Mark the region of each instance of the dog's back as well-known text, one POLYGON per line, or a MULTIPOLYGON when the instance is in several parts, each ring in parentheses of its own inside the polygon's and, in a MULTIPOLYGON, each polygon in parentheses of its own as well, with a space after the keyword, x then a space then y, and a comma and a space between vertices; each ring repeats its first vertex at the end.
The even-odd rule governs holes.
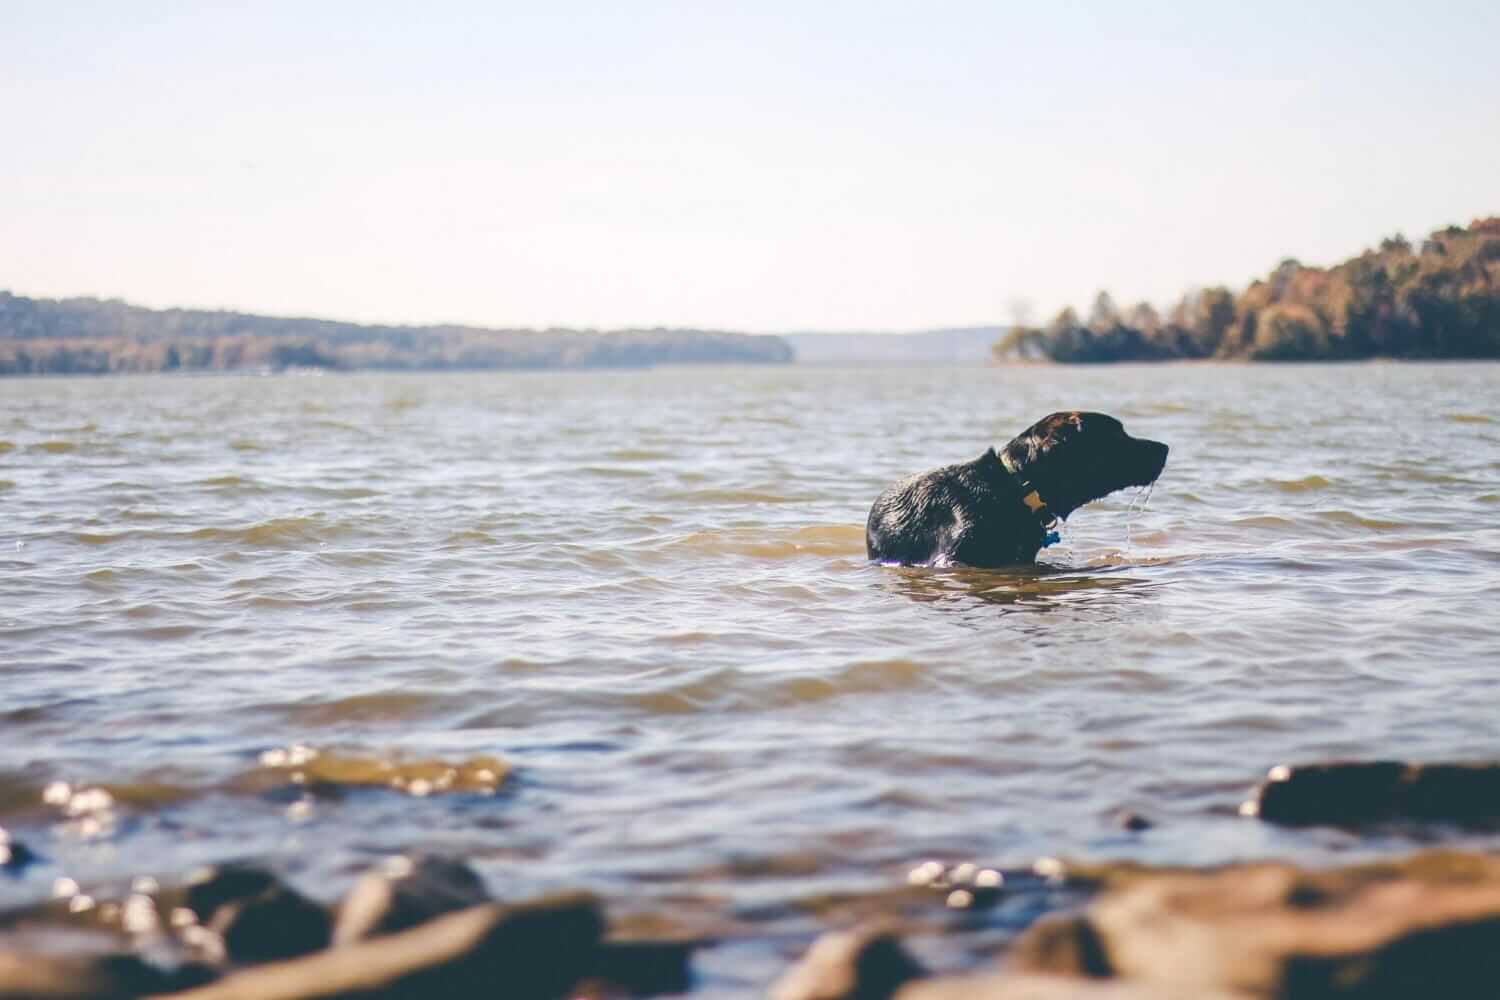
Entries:
POLYGON ((1041 546, 1044 534, 1025 506, 1017 486, 992 449, 972 462, 952 465, 903 479, 884 490, 873 504, 866 525, 867 556, 874 561, 907 565, 946 565, 997 566, 1031 561, 1041 546))

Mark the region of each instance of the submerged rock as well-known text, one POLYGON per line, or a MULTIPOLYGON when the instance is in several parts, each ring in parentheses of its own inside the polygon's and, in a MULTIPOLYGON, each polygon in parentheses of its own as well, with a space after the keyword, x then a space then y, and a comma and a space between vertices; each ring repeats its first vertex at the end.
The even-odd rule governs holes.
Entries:
POLYGON ((260 767, 243 778, 240 784, 249 790, 264 794, 289 785, 298 786, 321 796, 336 796, 339 789, 354 787, 386 787, 419 797, 448 792, 493 795, 507 778, 512 768, 497 757, 483 755, 452 763, 440 760, 406 760, 348 755, 298 745, 289 748, 269 750, 259 756, 260 767))
POLYGON ((1393 761, 1371 762, 1347 762, 1295 767, 1275 766, 1241 809, 1241 813, 1274 823, 1292 826, 1320 825, 1357 826, 1386 821, 1409 820, 1479 826, 1500 824, 1500 764, 1440 764, 1416 765, 1393 761))

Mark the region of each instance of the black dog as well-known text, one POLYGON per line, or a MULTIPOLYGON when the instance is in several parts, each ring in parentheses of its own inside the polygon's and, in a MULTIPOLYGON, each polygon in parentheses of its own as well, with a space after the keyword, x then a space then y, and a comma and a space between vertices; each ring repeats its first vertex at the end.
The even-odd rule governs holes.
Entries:
POLYGON ((1030 563, 1045 544, 1052 525, 1081 506, 1120 489, 1154 483, 1164 467, 1169 448, 1164 443, 1129 437, 1118 420, 1105 414, 1074 411, 1051 414, 1014 439, 997 454, 992 448, 972 462, 953 465, 904 479, 887 488, 874 502, 865 528, 869 559, 906 565, 994 567, 1030 563))

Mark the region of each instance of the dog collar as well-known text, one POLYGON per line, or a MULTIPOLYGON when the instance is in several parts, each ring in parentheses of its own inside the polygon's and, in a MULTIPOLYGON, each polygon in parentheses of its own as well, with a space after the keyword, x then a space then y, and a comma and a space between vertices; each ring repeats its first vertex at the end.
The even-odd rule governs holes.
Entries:
POLYGON ((1020 474, 1004 449, 1000 449, 997 454, 1003 467, 1017 482, 1022 493, 1022 501, 1043 523, 1044 527, 1049 527, 1058 521, 1057 516, 1051 513, 1045 500, 1027 478, 1020 474))

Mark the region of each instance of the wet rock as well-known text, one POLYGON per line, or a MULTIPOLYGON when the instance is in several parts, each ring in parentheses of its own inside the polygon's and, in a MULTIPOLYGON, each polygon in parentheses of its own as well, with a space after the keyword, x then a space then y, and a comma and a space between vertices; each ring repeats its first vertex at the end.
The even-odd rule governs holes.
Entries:
POLYGON ((199 922, 207 924, 222 907, 247 901, 270 891, 280 884, 278 878, 268 870, 247 864, 229 863, 202 870, 190 880, 183 895, 183 904, 194 912, 199 922))
POLYGON ((351 995, 388 1000, 442 997, 446 1000, 502 996, 510 1000, 551 1000, 563 997, 596 964, 605 922, 594 899, 586 896, 564 896, 512 907, 488 904, 441 916, 410 929, 285 961, 244 969, 201 989, 180 994, 181 1000, 278 1000, 351 995))
POLYGON ((1465 826, 1491 826, 1500 824, 1500 764, 1444 764, 1414 765, 1393 761, 1335 763, 1297 767, 1275 766, 1241 809, 1241 813, 1274 823, 1292 826, 1320 825, 1357 826, 1380 822, 1405 820, 1452 823, 1465 826))
POLYGON ((608 941, 599 946, 591 971, 585 978, 597 981, 606 988, 624 992, 637 997, 687 992, 692 982, 690 963, 692 953, 703 942, 665 942, 643 941, 618 942, 608 941))
POLYGON ((999 972, 962 976, 928 976, 891 935, 879 929, 865 929, 825 935, 814 944, 802 961, 775 984, 770 993, 771 1000, 1071 1000, 1231 1000, 1229 995, 1211 991, 1185 991, 1155 988, 1127 982, 1084 979, 1063 975, 1019 975, 999 972))
POLYGON ((1077 917, 1044 919, 1019 940, 1010 961, 1017 970, 1120 980, 1161 990, 1229 993, 1246 997, 1286 998, 1442 996, 1446 998, 1493 997, 1500 977, 1500 860, 1481 855, 1418 855, 1400 864, 1369 865, 1329 872, 1305 872, 1285 864, 1240 865, 1213 872, 1149 872, 1136 869, 1122 875, 1077 917))
POLYGON ((1153 828, 1155 824, 1148 818, 1138 813, 1126 811, 1119 816, 1118 821, 1121 828, 1129 832, 1142 832, 1153 828))
POLYGON ((489 902, 490 897, 480 877, 465 863, 456 859, 417 855, 392 858, 358 881, 340 906, 333 932, 333 943, 340 945, 377 935, 391 933, 415 926, 436 916, 489 902))
POLYGON ((131 955, 79 956, 60 957, 30 952, 11 952, 0 942, 0 998, 34 998, 40 1000, 71 998, 95 1000, 175 993, 203 985, 212 979, 212 972, 196 965, 173 970, 164 970, 131 955))
POLYGON ((195 915, 199 924, 221 940, 225 959, 238 964, 253 964, 304 955, 328 946, 332 937, 332 922, 327 910, 284 884, 274 874, 252 865, 230 864, 207 870, 186 889, 183 905, 195 915))
POLYGON ((1218 992, 1184 991, 1144 986, 1127 982, 1083 980, 1052 976, 989 974, 985 975, 944 977, 921 981, 899 991, 894 1000, 1244 1000, 1239 997, 1218 992))
POLYGON ((18 875, 29 866, 42 860, 41 856, 32 851, 26 844, 11 837, 8 831, 0 826, 0 870, 11 875, 18 875))
POLYGON ((893 934, 881 927, 867 927, 850 931, 826 934, 817 940, 798 964, 775 983, 769 994, 770 1000, 884 1000, 894 996, 898 988, 926 976, 926 970, 907 953, 893 934))

